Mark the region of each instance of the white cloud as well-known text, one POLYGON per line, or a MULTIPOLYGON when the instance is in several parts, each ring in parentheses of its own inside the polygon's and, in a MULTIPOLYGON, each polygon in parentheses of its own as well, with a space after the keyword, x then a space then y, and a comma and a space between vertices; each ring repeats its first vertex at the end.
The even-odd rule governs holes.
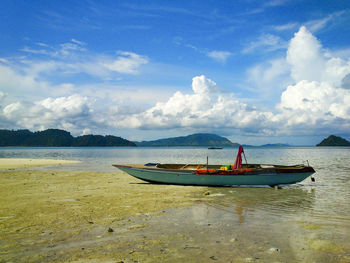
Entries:
MULTIPOLYGON (((194 77, 192 81, 192 92, 186 93, 179 91, 173 92, 166 99, 157 97, 157 102, 147 107, 137 107, 131 102, 136 92, 116 86, 108 87, 109 96, 100 95, 103 86, 90 84, 80 85, 81 90, 88 89, 85 93, 76 94, 76 84, 63 82, 53 85, 42 77, 51 74, 71 74, 84 73, 90 76, 100 69, 97 75, 106 76, 115 72, 119 74, 136 74, 140 66, 148 62, 148 58, 131 52, 119 52, 116 58, 100 56, 94 59, 79 60, 68 63, 64 60, 32 61, 23 61, 15 66, 12 62, 5 65, 0 64, 0 90, 0 99, 12 89, 26 89, 30 92, 38 92, 45 89, 58 90, 65 90, 66 95, 55 94, 30 102, 15 100, 0 108, 0 121, 2 126, 7 125, 32 129, 61 128, 80 134, 90 133, 105 127, 111 129, 146 129, 153 130, 162 129, 169 130, 174 128, 203 130, 214 129, 244 135, 267 135, 310 134, 350 130, 350 58, 338 57, 323 48, 319 40, 308 31, 305 27, 301 27, 291 40, 285 57, 272 59, 263 64, 254 66, 247 72, 253 87, 268 94, 281 94, 280 103, 269 110, 262 110, 242 102, 235 94, 221 90, 215 82, 203 75, 194 77), (95 89, 100 90, 97 96, 95 89)), ((146 91, 142 91, 138 103, 148 95, 146 91)))
POLYGON ((129 74, 137 74, 138 72, 138 68, 142 65, 148 63, 148 58, 131 52, 118 51, 117 54, 120 55, 118 58, 113 61, 109 63, 104 63, 103 65, 110 70, 113 71, 120 73, 129 74))
POLYGON ((158 103, 153 107, 141 113, 134 114, 126 120, 120 120, 119 124, 123 127, 131 127, 145 129, 188 127, 201 128, 205 127, 238 130, 246 134, 262 134, 266 135, 273 134, 312 134, 316 132, 344 131, 350 128, 350 91, 342 86, 347 87, 350 69, 349 61, 332 56, 322 48, 320 43, 305 27, 301 27, 290 41, 286 57, 269 61, 268 66, 251 68, 250 76, 254 77, 256 82, 261 81, 264 85, 273 84, 278 80, 280 85, 288 78, 289 83, 293 82, 282 92, 280 104, 276 105, 275 112, 262 111, 241 102, 232 94, 222 92, 217 86, 215 82, 203 76, 194 77, 192 83, 193 94, 185 94, 179 91, 174 94, 167 102, 158 103), (286 76, 289 71, 290 77, 286 76))
POLYGON ((302 111, 304 115, 308 115, 310 119, 325 118, 350 118, 350 104, 346 102, 350 102, 350 92, 347 90, 339 88, 335 88, 326 82, 309 81, 303 80, 292 86, 288 86, 286 90, 282 93, 281 102, 279 106, 282 110, 298 112, 299 115, 302 111), (342 109, 341 111, 338 105, 342 105, 342 109))
POLYGON ((290 83, 290 79, 289 75, 290 71, 290 67, 284 58, 278 58, 266 62, 262 64, 255 65, 247 70, 247 78, 249 85, 253 87, 251 88, 255 93, 259 93, 259 97, 271 97, 278 94, 279 96, 282 89, 284 89, 286 84, 290 83))
POLYGON ((84 47, 85 43, 72 39, 70 42, 63 44, 58 48, 54 48, 42 43, 36 44, 43 48, 43 52, 33 49, 36 56, 15 57, 0 60, 0 89, 7 93, 9 101, 14 102, 14 96, 18 99, 24 98, 30 100, 51 96, 66 96, 75 93, 80 93, 84 83, 97 84, 101 87, 107 81, 119 81, 121 77, 126 74, 137 74, 141 65, 148 63, 148 58, 131 52, 118 52, 118 55, 110 56, 88 52, 84 47), (74 83, 77 79, 79 84, 74 83), (61 56, 56 55, 61 54, 61 56))
POLYGON ((90 75, 105 78, 109 75, 114 73, 125 74, 137 74, 140 66, 149 62, 149 59, 145 56, 140 55, 132 52, 121 51, 117 51, 117 56, 108 56, 100 54, 94 54, 87 52, 86 43, 75 39, 72 39, 71 41, 61 44, 57 47, 52 47, 44 43, 37 43, 42 48, 40 49, 25 47, 20 51, 36 55, 40 54, 45 56, 49 59, 34 60, 28 59, 24 61, 28 66, 30 63, 30 69, 34 66, 43 65, 46 67, 42 67, 42 72, 49 71, 50 67, 47 67, 48 64, 54 65, 56 69, 62 72, 71 74, 86 73, 90 75))
POLYGON ((320 19, 313 20, 309 21, 306 23, 305 24, 306 27, 309 28, 310 31, 314 32, 318 31, 326 26, 327 23, 331 20, 332 16, 327 16, 327 17, 320 19))
POLYGON ((210 79, 207 78, 203 75, 199 76, 192 79, 192 88, 195 94, 199 94, 214 93, 218 91, 218 88, 215 82, 210 79))
POLYGON ((17 102, 7 105, 2 111, 2 115, 18 127, 24 127, 29 129, 40 130, 50 128, 60 128, 72 131, 80 130, 84 126, 91 127, 87 125, 95 126, 96 121, 94 119, 92 114, 93 112, 88 98, 75 94, 69 97, 49 98, 39 101, 33 103, 29 102, 17 102))
POLYGON ((299 26, 299 24, 295 22, 291 22, 286 24, 281 25, 277 25, 272 27, 274 30, 279 31, 293 30, 299 26))
POLYGON ((71 56, 75 54, 77 52, 84 52, 88 50, 84 47, 86 43, 79 41, 75 39, 71 39, 71 41, 64 43, 59 45, 59 47, 53 47, 45 43, 40 42, 36 44, 42 48, 40 49, 33 48, 27 47, 27 46, 21 49, 20 50, 20 51, 32 54, 38 54, 53 57, 71 56))
POLYGON ((225 63, 228 58, 232 55, 232 53, 227 51, 211 51, 207 53, 208 56, 213 59, 219 62, 225 63))
POLYGON ((349 14, 345 11, 341 11, 339 12, 335 12, 325 17, 318 19, 308 21, 303 25, 306 27, 312 32, 314 33, 326 27, 326 25, 333 21, 335 21, 344 15, 348 15, 349 14))
POLYGON ((296 130, 300 130, 298 133, 314 134, 320 132, 325 133, 344 132, 350 130, 350 94, 349 90, 339 88, 335 88, 326 82, 309 81, 305 80, 297 83, 296 85, 288 87, 281 97, 281 102, 277 107, 281 110, 281 114, 276 116, 279 121, 284 123, 283 127, 281 127, 281 133, 289 133, 293 134, 296 130))
POLYGON ((295 32, 294 38, 290 41, 287 53, 287 61, 291 67, 291 75, 296 82, 304 80, 313 81, 325 81, 333 84, 337 86, 341 83, 342 79, 350 72, 350 61, 346 61, 340 58, 333 57, 323 49, 319 41, 303 26, 299 30, 296 34, 295 32))
POLYGON ((349 11, 338 11, 340 12, 335 12, 328 15, 324 17, 318 18, 320 19, 315 19, 304 22, 295 22, 297 21, 287 23, 285 24, 272 26, 271 28, 276 31, 284 31, 293 30, 293 31, 301 27, 301 26, 305 26, 308 30, 314 33, 315 33, 325 28, 331 24, 338 23, 336 22, 341 21, 341 16, 345 17, 349 15, 349 11))
POLYGON ((191 49, 201 54, 204 54, 210 58, 216 61, 221 63, 225 63, 229 57, 233 55, 233 53, 228 51, 226 51, 210 50, 197 47, 191 44, 184 43, 183 38, 179 37, 175 37, 173 40, 174 44, 181 46, 181 45, 191 49))
POLYGON ((285 41, 278 36, 270 34, 263 34, 255 41, 253 41, 245 47, 242 51, 243 54, 251 53, 255 51, 268 52, 274 51, 279 49, 283 49, 286 48, 287 44, 285 41))
POLYGON ((317 39, 303 26, 296 34, 295 32, 294 38, 290 41, 289 46, 287 53, 287 61, 291 66, 291 75, 295 81, 308 80, 320 80, 322 76, 321 76, 320 72, 324 69, 325 59, 322 53, 322 49, 321 45, 317 39))
POLYGON ((304 127, 306 131, 311 133, 317 130, 337 130, 344 131, 350 129, 350 92, 346 87, 347 79, 350 72, 350 62, 339 58, 333 57, 323 49, 320 43, 305 27, 301 27, 290 42, 287 54, 287 60, 291 67, 291 74, 296 84, 288 86, 281 96, 281 103, 276 107, 282 112, 276 117, 281 121, 286 119, 285 128, 291 128, 304 127))
POLYGON ((215 128, 245 129, 247 132, 256 133, 261 130, 263 123, 271 117, 271 113, 264 112, 260 112, 254 108, 238 101, 233 94, 223 93, 219 90, 215 82, 202 75, 193 78, 192 83, 193 94, 184 94, 178 90, 169 100, 163 103, 158 103, 153 107, 139 114, 134 114, 127 119, 120 122, 123 127, 129 127, 145 129, 149 129, 162 128, 167 129, 176 127, 215 128))

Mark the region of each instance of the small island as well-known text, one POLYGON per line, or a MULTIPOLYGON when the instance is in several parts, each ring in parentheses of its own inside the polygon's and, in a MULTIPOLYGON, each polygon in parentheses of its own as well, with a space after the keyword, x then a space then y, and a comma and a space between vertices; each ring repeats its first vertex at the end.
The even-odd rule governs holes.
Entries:
POLYGON ((345 139, 344 138, 333 135, 330 135, 329 137, 323 140, 318 144, 315 146, 350 146, 350 142, 345 139))

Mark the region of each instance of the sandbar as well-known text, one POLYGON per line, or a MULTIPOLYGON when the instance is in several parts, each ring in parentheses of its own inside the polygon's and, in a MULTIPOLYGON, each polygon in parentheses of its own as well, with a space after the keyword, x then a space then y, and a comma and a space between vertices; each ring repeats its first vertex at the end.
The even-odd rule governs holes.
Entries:
MULTIPOLYGON (((68 262, 79 260, 86 262, 92 258, 98 262, 106 260, 122 260, 128 252, 123 249, 112 249, 114 254, 106 255, 106 249, 112 244, 121 248, 126 244, 118 238, 117 230, 124 228, 131 232, 147 226, 141 225, 133 225, 133 216, 146 216, 161 212, 170 207, 184 207, 193 204, 194 194, 204 192, 206 187, 191 187, 168 185, 154 185, 142 182, 116 169, 115 173, 51 170, 9 170, 0 172, 0 262, 68 262), (114 241, 103 240, 114 236, 114 241), (107 232, 110 227, 115 232, 107 232)), ((133 240, 132 236, 127 240, 133 240)))
POLYGON ((24 168, 35 167, 44 166, 59 165, 70 164, 79 163, 79 161, 70 160, 66 160, 46 159, 36 159, 16 158, 0 158, 0 169, 11 169, 24 168))

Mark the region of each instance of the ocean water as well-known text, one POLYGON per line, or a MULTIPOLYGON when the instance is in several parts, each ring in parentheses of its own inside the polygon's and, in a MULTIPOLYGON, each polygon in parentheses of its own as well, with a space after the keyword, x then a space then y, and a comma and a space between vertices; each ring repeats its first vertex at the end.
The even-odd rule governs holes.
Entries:
MULTIPOLYGON (((178 233, 191 237, 186 243, 189 248, 198 248, 209 261, 225 262, 236 261, 277 262, 350 262, 350 147, 277 147, 255 148, 245 148, 246 157, 249 163, 292 164, 309 163, 316 171, 314 183, 309 178, 298 184, 286 186, 279 190, 266 187, 209 187, 210 196, 200 197, 192 207, 170 209, 166 214, 147 219, 149 228, 142 230, 143 234, 166 236, 178 233)), ((46 158, 78 160, 82 163, 67 166, 43 168, 38 169, 65 169, 116 172, 112 164, 145 163, 151 162, 170 163, 205 163, 208 155, 210 164, 229 164, 234 162, 237 149, 227 148, 220 150, 209 150, 205 148, 17 148, 0 148, 0 157, 13 158, 46 158)), ((182 245, 175 242, 167 245, 177 247, 182 245)), ((184 249, 181 253, 189 253, 190 249, 184 249)), ((196 254, 192 251, 188 256, 196 254)), ((139 217, 140 222, 145 219, 139 217)))

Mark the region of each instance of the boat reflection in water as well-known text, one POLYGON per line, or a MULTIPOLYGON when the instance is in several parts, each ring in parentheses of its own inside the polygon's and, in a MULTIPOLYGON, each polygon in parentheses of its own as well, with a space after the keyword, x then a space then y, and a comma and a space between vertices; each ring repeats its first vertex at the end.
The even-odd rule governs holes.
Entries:
POLYGON ((148 237, 157 239, 160 243, 165 242, 170 249, 174 247, 185 247, 179 253, 190 258, 197 252, 203 256, 209 258, 214 255, 223 262, 243 262, 252 256, 264 259, 260 262, 294 262, 300 259, 299 250, 301 245, 307 247, 305 243, 305 231, 299 227, 300 221, 313 209, 315 198, 315 191, 304 189, 301 185, 277 190, 267 187, 254 188, 242 187, 225 187, 215 188, 211 187, 204 193, 192 195, 195 202, 194 206, 170 209, 165 213, 147 220, 148 229, 143 229, 142 234, 148 237), (271 247, 276 247, 284 252, 273 255, 268 252, 271 247), (297 249, 297 253, 289 247, 293 245, 297 249), (189 248, 198 250, 193 251, 189 248))
MULTIPOLYGON (((315 195, 314 190, 307 190, 297 186, 295 187, 286 187, 281 190, 274 190, 264 187, 256 187, 252 188, 248 187, 234 188, 210 188, 210 195, 205 199, 201 199, 201 202, 208 206, 215 208, 215 209, 224 212, 222 213, 214 213, 215 217, 220 215, 225 217, 225 214, 237 214, 239 224, 244 222, 249 216, 258 217, 262 214, 268 213, 279 217, 283 214, 283 217, 294 216, 298 212, 304 212, 310 210, 313 204, 315 195)), ((198 215, 198 210, 194 214, 198 215)), ((208 214, 204 216, 208 218, 208 214)))

